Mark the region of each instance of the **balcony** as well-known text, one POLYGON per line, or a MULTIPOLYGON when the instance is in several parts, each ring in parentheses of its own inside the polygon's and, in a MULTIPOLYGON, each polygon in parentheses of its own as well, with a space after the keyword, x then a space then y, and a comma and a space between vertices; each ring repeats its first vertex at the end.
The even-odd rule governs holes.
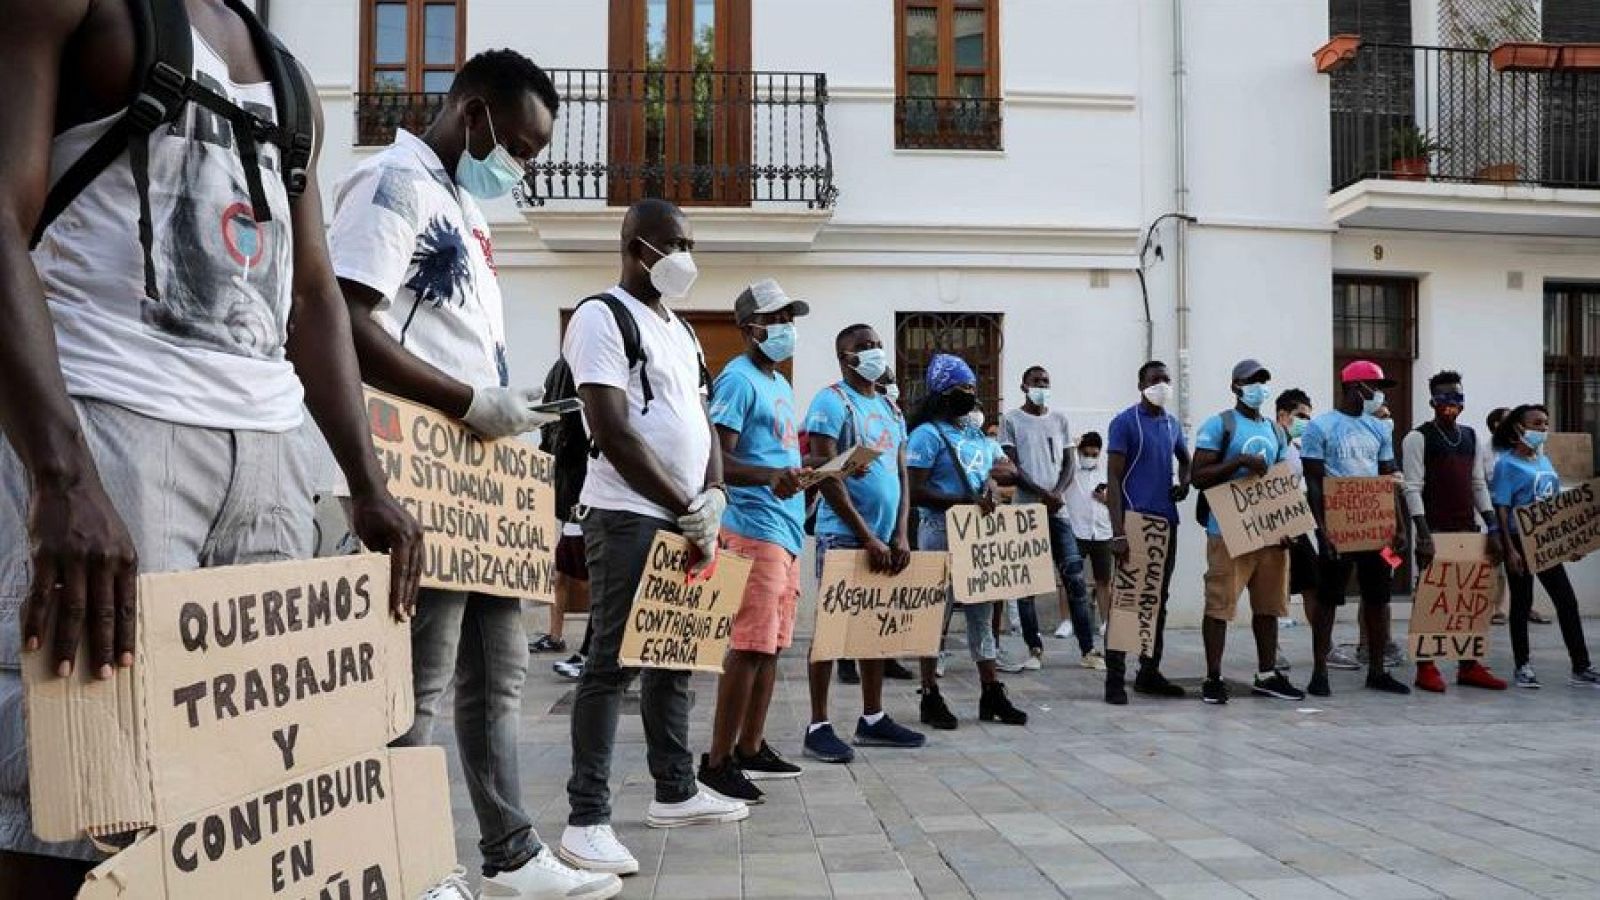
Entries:
POLYGON ((897 149, 944 149, 998 151, 1002 149, 1002 100, 998 98, 970 98, 898 97, 895 101, 895 132, 897 149))

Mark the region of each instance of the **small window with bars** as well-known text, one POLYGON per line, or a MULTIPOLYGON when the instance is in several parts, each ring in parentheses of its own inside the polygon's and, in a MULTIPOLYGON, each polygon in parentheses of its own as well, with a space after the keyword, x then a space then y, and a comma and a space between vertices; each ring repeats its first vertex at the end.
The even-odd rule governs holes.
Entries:
POLYGON ((937 353, 950 353, 961 357, 972 367, 978 379, 977 396, 988 421, 995 422, 1004 411, 1000 394, 1001 354, 1003 343, 1003 315, 998 313, 964 313, 909 312, 897 314, 895 346, 896 360, 896 376, 901 392, 901 407, 909 413, 916 409, 926 396, 926 373, 930 359, 937 353))

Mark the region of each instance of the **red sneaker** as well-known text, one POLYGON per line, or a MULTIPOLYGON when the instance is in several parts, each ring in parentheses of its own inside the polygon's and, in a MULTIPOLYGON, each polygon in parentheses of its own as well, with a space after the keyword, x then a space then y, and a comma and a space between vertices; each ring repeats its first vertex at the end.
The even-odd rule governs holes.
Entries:
POLYGON ((1457 679, 1458 685, 1475 687, 1490 690, 1506 690, 1508 685, 1506 681, 1497 677, 1484 665, 1474 662, 1464 662, 1458 670, 1457 679))
POLYGON ((1446 684, 1434 663, 1425 661, 1417 664, 1416 677, 1414 683, 1417 688, 1430 692, 1441 693, 1446 691, 1446 684))

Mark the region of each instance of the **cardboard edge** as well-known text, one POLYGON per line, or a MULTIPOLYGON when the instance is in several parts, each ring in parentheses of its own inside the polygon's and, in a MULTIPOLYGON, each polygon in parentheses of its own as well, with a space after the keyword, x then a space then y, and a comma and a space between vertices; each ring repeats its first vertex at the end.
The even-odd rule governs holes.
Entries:
POLYGON ((419 897, 456 869, 455 844, 445 752, 440 747, 392 748, 389 754, 395 828, 402 885, 405 897, 419 897))
POLYGON ((159 831, 153 830, 141 837, 133 844, 91 870, 77 896, 78 900, 163 900, 166 893, 164 881, 165 875, 159 831))

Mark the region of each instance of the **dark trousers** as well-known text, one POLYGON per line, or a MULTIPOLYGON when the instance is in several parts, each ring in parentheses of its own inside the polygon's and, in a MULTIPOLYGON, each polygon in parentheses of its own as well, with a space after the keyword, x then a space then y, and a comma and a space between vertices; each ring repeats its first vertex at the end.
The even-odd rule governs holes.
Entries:
MULTIPOLYGON (((1563 564, 1536 574, 1537 578, 1550 596, 1568 653, 1573 673, 1583 671, 1591 665, 1575 594, 1563 564)), ((1509 624, 1515 662, 1519 668, 1529 662, 1528 617, 1533 601, 1533 575, 1511 573, 1507 570, 1510 593, 1510 615, 1509 624)))
MULTIPOLYGON (((1164 651, 1164 634, 1170 590, 1170 585, 1175 567, 1177 553, 1178 537, 1174 526, 1163 576, 1151 655, 1140 657, 1140 673, 1158 671, 1164 651)), ((1126 678, 1126 652, 1108 649, 1105 655, 1107 683, 1123 684, 1126 678)))

